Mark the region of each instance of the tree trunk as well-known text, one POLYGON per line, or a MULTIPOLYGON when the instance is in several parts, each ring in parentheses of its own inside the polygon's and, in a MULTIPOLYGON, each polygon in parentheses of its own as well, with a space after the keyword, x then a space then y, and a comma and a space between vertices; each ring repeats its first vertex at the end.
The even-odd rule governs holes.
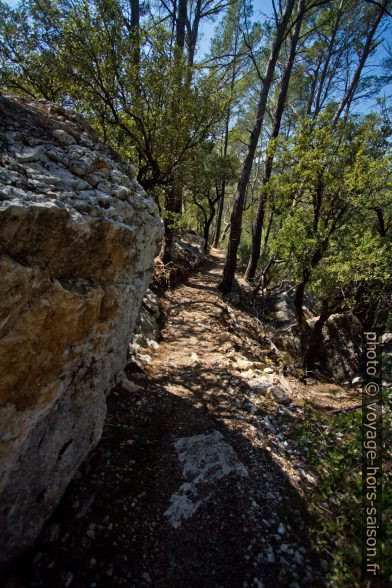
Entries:
POLYGON ((209 240, 209 236, 210 228, 214 218, 215 214, 215 208, 211 213, 207 220, 205 222, 204 226, 203 237, 205 240, 204 250, 206 251, 208 250, 209 240))
POLYGON ((370 26, 359 62, 355 71, 351 82, 346 92, 339 105, 333 121, 333 125, 336 125, 344 109, 346 108, 348 112, 358 85, 362 71, 367 59, 372 51, 373 47, 373 40, 381 20, 385 13, 385 9, 388 3, 388 0, 381 0, 372 25, 370 26))
POLYGON ((314 324, 308 336, 308 342, 304 351, 303 362, 303 367, 305 371, 309 371, 314 370, 318 358, 323 338, 322 331, 324 326, 331 315, 332 311, 326 301, 323 301, 322 310, 320 315, 314 324))
POLYGON ((176 27, 176 47, 182 55, 185 43, 185 30, 187 14, 187 0, 179 0, 178 3, 177 24, 176 27))
POLYGON ((192 27, 188 19, 187 21, 188 39, 187 46, 188 44, 188 65, 191 69, 194 63, 194 59, 197 42, 201 13, 201 7, 202 3, 201 0, 197 0, 195 10, 195 14, 194 19, 192 27))
POLYGON ((250 257, 244 277, 248 282, 254 278, 260 257, 261 245, 261 238, 264 221, 265 202, 266 196, 265 187, 268 183, 271 177, 275 152, 274 142, 278 137, 287 96, 293 66, 303 18, 304 0, 300 0, 298 6, 299 15, 296 23, 291 41, 289 56, 282 78, 271 137, 267 150, 267 156, 262 184, 262 193, 260 197, 255 221, 252 233, 252 247, 250 257))
POLYGON ((140 7, 139 0, 131 0, 130 4, 131 6, 131 20, 132 42, 134 44, 133 53, 133 59, 135 66, 139 67, 140 63, 140 7))
POLYGON ((213 248, 217 248, 219 244, 221 230, 223 210, 224 203, 225 187, 225 182, 223 182, 222 186, 222 190, 220 198, 218 202, 218 209, 217 218, 214 235, 212 246, 213 248))
POLYGON ((170 186, 166 191, 165 196, 165 207, 164 228, 164 236, 163 243, 160 255, 161 260, 165 264, 169 263, 172 259, 172 255, 174 240, 174 235, 173 218, 175 211, 175 193, 174 186, 170 186))
POLYGON ((281 46, 283 42, 291 15, 295 4, 295 0, 288 0, 286 6, 285 11, 281 20, 278 25, 271 53, 267 67, 261 90, 258 104, 256 122, 250 134, 247 154, 244 161, 241 175, 238 184, 231 217, 231 228, 225 265, 223 273, 223 278, 219 287, 222 292, 226 293, 231 290, 236 268, 237 262, 236 258, 241 235, 242 219, 244 205, 255 153, 262 128, 265 114, 268 96, 281 46))
MULTIPOLYGON (((220 238, 222 218, 225 196, 226 182, 223 180, 221 195, 219 202, 217 220, 212 247, 217 248, 219 243, 220 238)), ((234 99, 233 98, 236 75, 236 65, 238 46, 239 26, 237 26, 234 43, 234 51, 233 66, 230 84, 230 100, 234 99)), ((224 141, 223 156, 226 160, 228 149, 229 131, 229 127, 231 112, 231 102, 229 103, 225 123, 225 132, 224 141)))
POLYGON ((260 277, 254 289, 253 293, 256 294, 261 290, 262 294, 267 282, 267 276, 272 266, 276 263, 280 263, 284 260, 278 260, 274 258, 271 258, 265 265, 263 269, 260 277))
MULTIPOLYGON (((166 215, 164 221, 164 225, 165 233, 163 247, 161 253, 161 258, 164 264, 172 261, 172 254, 174 239, 174 220, 176 216, 182 212, 182 185, 176 170, 172 184, 166 191, 165 200, 165 209, 166 215)), ((175 59, 177 69, 178 83, 182 82, 182 74, 181 63, 183 56, 185 41, 185 30, 187 14, 187 0, 179 0, 178 5, 178 9, 176 21, 176 36, 175 59)), ((176 112, 174 107, 174 113, 176 112)))
POLYGON ((317 92, 315 101, 314 116, 318 115, 321 109, 321 105, 322 103, 321 99, 324 87, 325 81, 327 77, 329 65, 335 48, 334 48, 336 37, 338 32, 341 19, 343 12, 343 0, 340 1, 337 14, 331 34, 328 44, 327 54, 324 63, 317 92))
POLYGON ((310 277, 310 270, 304 270, 301 282, 297 284, 295 291, 294 302, 294 310, 298 326, 302 332, 308 331, 309 327, 304 315, 303 306, 304 296, 305 292, 305 288, 310 277))
POLYGON ((264 258, 266 254, 267 250, 269 237, 272 225, 273 217, 274 215, 272 210, 271 210, 268 222, 267 228, 264 239, 263 249, 261 255, 262 258, 264 258))

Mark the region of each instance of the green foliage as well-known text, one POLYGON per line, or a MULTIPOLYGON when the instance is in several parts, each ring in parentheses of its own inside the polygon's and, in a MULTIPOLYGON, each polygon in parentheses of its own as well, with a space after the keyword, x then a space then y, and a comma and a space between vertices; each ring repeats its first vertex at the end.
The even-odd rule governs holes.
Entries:
POLYGON ((207 76, 201 76, 172 51, 171 31, 161 24, 147 20, 136 36, 130 27, 125 7, 120 0, 65 0, 40 2, 32 0, 18 10, 12 11, 2 4, 0 18, 3 32, 0 38, 3 59, 1 67, 2 82, 6 88, 21 93, 60 101, 87 115, 106 142, 110 143, 124 156, 138 163, 138 179, 147 189, 171 184, 176 169, 183 165, 190 151, 207 137, 221 117, 224 106, 212 80, 207 76))
MULTIPOLYGON (((295 436, 299 444, 307 452, 307 462, 318 472, 319 482, 316 488, 307 494, 308 510, 315 522, 310 531, 313 548, 324 555, 329 553, 330 571, 327 579, 332 585, 342 588, 360 586, 361 564, 361 532, 362 476, 361 472, 362 458, 362 443, 361 412, 355 410, 331 415, 323 414, 306 404, 304 410, 304 418, 296 429, 295 436)), ((387 488, 387 480, 390 475, 389 469, 384 472, 383 517, 386 522, 392 511, 392 500, 387 488)), ((384 418, 384 443, 386 448, 391 435, 391 414, 388 410, 384 418)), ((391 578, 392 570, 390 561, 384 556, 383 576, 385 583, 391 578)), ((387 529, 384 538, 384 549, 390 546, 391 536, 387 529)))
POLYGON ((346 307, 353 306, 358 285, 366 281, 379 286, 391 282, 392 276, 391 242, 378 230, 376 210, 381 210, 386 224, 389 222, 392 198, 391 171, 391 161, 386 152, 385 138, 379 128, 379 121, 366 120, 362 123, 350 122, 335 128, 329 124, 327 113, 321 117, 317 125, 305 121, 301 129, 287 143, 283 157, 287 163, 286 171, 273 177, 270 188, 275 196, 282 223, 273 240, 272 251, 275 256, 285 260, 286 277, 299 282, 308 275, 308 286, 317 299, 337 299, 346 307))

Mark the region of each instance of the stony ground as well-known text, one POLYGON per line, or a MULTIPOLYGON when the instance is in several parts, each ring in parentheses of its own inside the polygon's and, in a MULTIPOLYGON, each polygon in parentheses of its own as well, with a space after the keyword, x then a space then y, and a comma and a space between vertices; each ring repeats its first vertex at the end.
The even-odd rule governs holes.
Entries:
MULTIPOLYGON (((23 556, 9 573, 4 584, 8 588, 35 587, 115 587, 119 586, 202 587, 323 586, 328 559, 312 553, 306 531, 309 523, 306 507, 306 490, 317 483, 317 475, 306 467, 306 458, 290 434, 291 424, 302 417, 303 398, 311 395, 311 388, 284 376, 270 357, 271 346, 258 321, 242 312, 216 291, 224 256, 215 250, 200 272, 166 295, 163 301, 166 318, 159 347, 151 352, 143 372, 133 363, 125 370, 132 385, 115 389, 108 401, 108 417, 102 440, 84 464, 31 552, 23 556)), ((341 390, 325 387, 312 396, 332 408, 342 405, 341 390)))

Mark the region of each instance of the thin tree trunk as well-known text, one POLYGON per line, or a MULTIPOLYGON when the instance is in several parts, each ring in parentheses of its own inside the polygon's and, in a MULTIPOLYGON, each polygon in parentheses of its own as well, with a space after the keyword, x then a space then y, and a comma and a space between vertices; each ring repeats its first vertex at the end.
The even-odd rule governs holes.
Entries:
POLYGON ((217 218, 214 235, 212 246, 213 248, 217 248, 219 244, 221 229, 223 212, 224 202, 225 186, 225 182, 223 182, 222 187, 222 192, 220 198, 218 202, 218 207, 217 218))
POLYGON ((211 226, 212 223, 215 215, 215 208, 213 208, 209 216, 204 225, 203 237, 205 240, 204 250, 206 251, 208 250, 209 238, 209 234, 211 226))
POLYGON ((263 249, 261 255, 262 258, 264 258, 266 254, 270 232, 272 227, 273 216, 274 216, 272 209, 270 215, 268 222, 267 228, 264 239, 263 249))
POLYGON ((328 72, 330 62, 334 49, 335 42, 341 19, 343 11, 343 0, 341 0, 338 9, 338 11, 331 34, 328 44, 327 54, 321 74, 320 80, 316 96, 314 112, 314 117, 320 112, 321 106, 321 99, 323 91, 324 85, 328 72))
POLYGON ((304 315, 303 306, 304 296, 305 292, 305 288, 307 284, 310 277, 310 270, 304 270, 301 282, 298 283, 295 289, 294 302, 294 310, 296 318, 297 323, 300 330, 304 332, 308 331, 309 327, 304 315))
MULTIPOLYGON (((172 184, 166 191, 165 202, 165 206, 166 216, 164 222, 165 235, 163 245, 161 252, 161 258, 164 264, 172 260, 172 252, 174 240, 174 220, 176 216, 182 212, 182 186, 180 181, 178 172, 175 172, 172 184)), ((178 5, 178 11, 176 21, 176 45, 174 54, 177 70, 177 82, 182 83, 182 70, 181 66, 182 62, 185 42, 185 32, 187 13, 187 0, 179 0, 178 5)))
POLYGON ((130 4, 131 6, 131 25, 133 49, 133 60, 136 67, 140 66, 140 7, 139 0, 131 0, 130 4))
POLYGON ((284 14, 278 25, 273 46, 267 67, 261 90, 258 104, 256 122, 250 134, 247 154, 245 158, 240 179, 238 184, 231 217, 231 228, 225 265, 223 273, 223 278, 219 287, 222 292, 226 293, 231 290, 236 268, 237 262, 236 258, 241 235, 242 217, 246 196, 246 192, 250 177, 255 153, 262 128, 265 114, 268 96, 281 46, 283 42, 289 21, 295 4, 295 0, 288 0, 284 14))
POLYGON ((260 256, 261 246, 261 238, 264 220, 264 215, 266 195, 265 187, 268 183, 271 177, 275 152, 275 142, 279 134, 289 86, 290 79, 296 53, 303 17, 303 13, 305 1, 299 0, 298 7, 299 16, 296 23, 291 41, 289 56, 282 78, 271 137, 267 149, 267 156, 262 184, 262 193, 260 197, 255 221, 252 233, 252 245, 251 254, 244 277, 248 282, 254 278, 260 256))
POLYGON ((169 263, 172 259, 172 255, 174 240, 174 235, 173 216, 175 208, 175 197, 174 186, 170 186, 166 191, 165 196, 165 207, 164 228, 164 237, 160 257, 163 263, 165 264, 169 263))
MULTIPOLYGON (((187 24, 188 36, 188 64, 189 68, 192 68, 194 63, 194 59, 197 41, 200 21, 201 13, 201 7, 202 3, 201 0, 197 0, 195 10, 195 14, 193 23, 192 28, 188 19, 186 23, 187 24)), ((191 76, 190 72, 188 75, 191 76)))
POLYGON ((333 125, 336 125, 344 109, 349 109, 359 82, 362 71, 367 59, 372 51, 373 47, 373 40, 381 20, 385 13, 385 9, 388 3, 388 0, 381 0, 379 8, 376 13, 372 25, 371 25, 367 34, 365 43, 359 62, 355 71, 351 82, 348 87, 346 92, 339 105, 333 121, 333 125))
POLYGON ((311 113, 315 95, 319 73, 322 61, 322 55, 320 52, 318 59, 316 69, 314 73, 313 78, 311 85, 311 89, 309 97, 308 102, 306 113, 309 116, 311 113))
POLYGON ((253 293, 255 294, 259 293, 260 288, 263 295, 263 291, 266 286, 267 282, 267 276, 272 266, 276 263, 281 263, 284 261, 273 258, 272 258, 268 260, 263 269, 260 277, 254 289, 253 293))
POLYGON ((187 14, 187 0, 179 0, 178 5, 178 10, 176 30, 176 48, 178 52, 182 55, 185 43, 185 30, 187 14))
MULTIPOLYGON (((212 246, 217 249, 220 238, 222 218, 224 203, 226 186, 226 182, 223 180, 221 196, 219 201, 216 227, 212 246)), ((238 46, 239 26, 237 26, 234 43, 234 50, 233 65, 230 86, 230 100, 233 100, 233 95, 236 76, 236 65, 238 46)), ((225 128, 224 145, 223 154, 224 160, 226 159, 228 150, 229 128, 231 112, 231 101, 229 104, 225 122, 225 128)))

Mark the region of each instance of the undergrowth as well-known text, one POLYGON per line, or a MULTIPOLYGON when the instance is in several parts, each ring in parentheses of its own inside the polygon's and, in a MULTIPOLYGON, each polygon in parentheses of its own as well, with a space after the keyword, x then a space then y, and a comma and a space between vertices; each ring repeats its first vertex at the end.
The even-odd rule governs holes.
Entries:
POLYGON ((383 416, 384 463, 383 468, 383 565, 382 576, 368 583, 361 580, 361 524, 362 492, 361 411, 356 410, 334 414, 324 414, 307 404, 304 408, 304 416, 295 433, 298 444, 302 447, 307 457, 307 462, 318 474, 319 484, 306 495, 308 511, 313 522, 309 532, 312 545, 314 550, 328 557, 330 565, 327 580, 328 584, 340 588, 366 586, 384 586, 391 585, 392 577, 392 565, 387 553, 391 546, 391 530, 387 526, 392 514, 392 497, 387 484, 390 479, 390 461, 388 461, 387 449, 391 436, 391 414, 388 409, 383 416))

